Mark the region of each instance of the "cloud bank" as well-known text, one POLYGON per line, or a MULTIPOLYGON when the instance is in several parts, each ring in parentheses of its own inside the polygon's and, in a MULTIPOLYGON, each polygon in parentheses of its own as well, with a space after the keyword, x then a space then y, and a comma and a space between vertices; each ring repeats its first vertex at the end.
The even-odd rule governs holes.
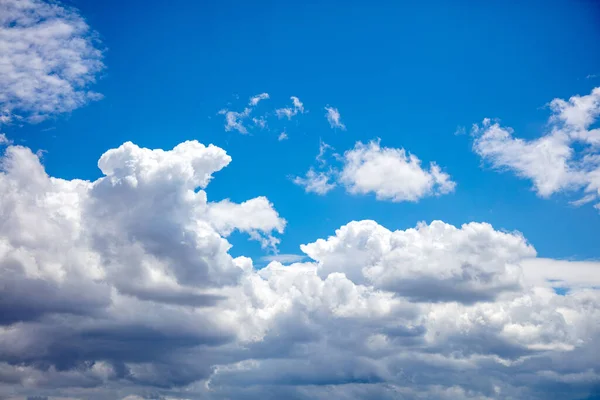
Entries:
POLYGON ((403 230, 391 230, 373 221, 351 221, 329 236, 301 246, 309 260, 296 256, 272 257, 264 269, 256 270, 250 258, 230 256, 227 236, 236 230, 265 243, 273 243, 286 224, 266 198, 260 197, 243 202, 209 201, 207 191, 214 176, 232 160, 223 149, 190 140, 170 150, 140 148, 131 142, 106 152, 97 163, 104 176, 95 181, 67 180, 48 176, 38 157, 26 147, 7 146, 1 161, 0 188, 0 280, 0 397, 10 399, 40 396, 76 399, 221 399, 225 398, 356 399, 511 399, 518 398, 545 399, 585 398, 599 390, 600 293, 587 278, 600 264, 537 259, 533 246, 518 232, 502 232, 485 223, 467 223, 457 228, 440 220, 403 230), (555 293, 554 283, 572 288, 565 296, 555 293))

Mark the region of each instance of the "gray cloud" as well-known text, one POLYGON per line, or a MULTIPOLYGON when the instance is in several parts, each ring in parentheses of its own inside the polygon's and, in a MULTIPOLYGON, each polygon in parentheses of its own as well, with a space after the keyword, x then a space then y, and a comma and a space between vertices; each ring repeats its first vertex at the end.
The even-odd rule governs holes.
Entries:
POLYGON ((250 258, 230 256, 227 236, 236 230, 262 242, 272 243, 286 225, 267 198, 259 197, 241 203, 209 201, 210 180, 232 160, 223 149, 187 141, 170 150, 143 149, 129 142, 104 154, 98 164, 104 176, 93 182, 48 177, 38 157, 25 147, 8 146, 1 162, 0 186, 0 279, 0 397, 10 399, 44 396, 61 399, 220 399, 224 398, 357 399, 498 399, 521 398, 544 399, 585 398, 598 390, 600 366, 597 359, 600 340, 600 293, 586 277, 599 264, 537 259, 534 248, 518 233, 499 232, 487 223, 471 223, 457 227, 438 221, 404 230, 390 230, 373 221, 353 221, 339 228, 331 237, 301 246, 309 260, 298 257, 270 257, 268 266, 256 271, 250 258), (564 297, 555 293, 550 278, 573 289, 564 297), (573 282, 561 269, 573 270, 573 282))

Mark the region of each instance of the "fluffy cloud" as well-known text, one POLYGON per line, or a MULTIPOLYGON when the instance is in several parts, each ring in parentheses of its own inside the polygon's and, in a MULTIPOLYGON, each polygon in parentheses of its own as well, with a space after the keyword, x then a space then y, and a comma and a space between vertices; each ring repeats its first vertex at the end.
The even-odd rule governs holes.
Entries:
POLYGON ((454 301, 470 303, 481 300, 492 300, 502 292, 520 289, 521 273, 518 263, 522 259, 535 256, 535 250, 518 234, 508 234, 495 231, 490 225, 473 223, 464 225, 459 229, 439 221, 404 231, 390 231, 373 221, 351 222, 336 231, 336 235, 325 240, 321 239, 314 243, 301 246, 302 251, 318 262, 318 272, 322 276, 341 271, 354 282, 393 292, 416 301, 434 302, 441 301, 454 301))
POLYGON ((374 193, 378 200, 387 200, 395 202, 410 201, 414 202, 424 197, 449 193, 453 191, 456 185, 447 173, 443 172, 439 166, 432 162, 428 170, 421 168, 421 162, 415 155, 409 154, 402 148, 381 148, 379 141, 372 141, 367 144, 357 142, 354 148, 345 152, 343 156, 337 153, 331 153, 336 149, 320 140, 319 152, 316 158, 317 166, 310 168, 304 177, 293 177, 293 182, 305 188, 305 191, 323 195, 330 191, 337 185, 345 187, 348 192, 354 194, 365 194, 374 193))
POLYGON ((338 128, 342 130, 346 129, 345 125, 341 122, 341 116, 337 108, 332 107, 330 106, 326 106, 325 109, 326 113, 325 115, 327 119, 327 120, 332 128, 338 128))
POLYGON ((379 142, 371 142, 365 145, 359 141, 354 148, 344 154, 344 165, 339 178, 340 182, 345 185, 350 193, 361 194, 374 193, 378 199, 398 202, 403 201, 416 201, 425 196, 445 194, 454 191, 455 184, 446 173, 441 171, 440 167, 435 163, 431 163, 429 170, 422 168, 420 160, 414 154, 407 154, 404 149, 386 148, 380 146, 379 142))
POLYGON ((208 201, 207 189, 214 174, 229 164, 230 158, 223 149, 191 141, 167 151, 144 149, 129 142, 104 154, 97 163, 104 176, 95 181, 65 180, 48 176, 38 157, 25 147, 9 146, 2 157, 0 180, 0 292, 0 397, 12 400, 41 395, 62 399, 125 399, 154 398, 177 399, 267 398, 426 399, 543 399, 586 398, 599 386, 600 294, 587 279, 600 264, 535 259, 535 249, 518 233, 504 233, 480 222, 457 227, 438 221, 411 229, 391 231, 373 221, 353 221, 337 230, 333 236, 300 247, 312 260, 304 262, 297 255, 270 256, 268 266, 256 271, 250 258, 230 256, 227 236, 236 230, 267 242, 286 225, 266 198, 260 197, 240 203, 208 201), (554 293, 555 283, 572 289, 564 296, 554 293))
POLYGON ((102 60, 102 52, 97 48, 94 34, 76 10, 40 0, 1 0, 0 5, 0 116, 3 123, 15 119, 26 119, 31 122, 38 122, 49 116, 72 111, 93 100, 98 100, 102 96, 88 89, 89 85, 95 81, 97 75, 104 67, 102 60))
POLYGON ((569 100, 555 99, 549 104, 552 114, 548 122, 548 132, 536 139, 527 140, 514 137, 512 129, 504 127, 486 118, 481 125, 474 126, 472 132, 475 137, 473 147, 474 151, 496 168, 512 170, 519 176, 531 180, 538 195, 546 197, 558 192, 583 190, 583 196, 573 202, 576 206, 597 200, 600 196, 600 128, 591 128, 600 114, 600 88, 596 88, 588 95, 571 97, 569 100))

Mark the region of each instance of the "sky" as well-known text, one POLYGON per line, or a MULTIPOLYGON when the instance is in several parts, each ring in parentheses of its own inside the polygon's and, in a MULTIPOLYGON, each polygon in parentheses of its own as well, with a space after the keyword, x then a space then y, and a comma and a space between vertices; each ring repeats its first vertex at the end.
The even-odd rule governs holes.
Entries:
POLYGON ((600 6, 592 0, 507 2, 303 2, 86 1, 0 0, 0 279, 0 399, 250 399, 254 398, 427 399, 593 399, 600 395, 600 302, 600 52, 600 6))

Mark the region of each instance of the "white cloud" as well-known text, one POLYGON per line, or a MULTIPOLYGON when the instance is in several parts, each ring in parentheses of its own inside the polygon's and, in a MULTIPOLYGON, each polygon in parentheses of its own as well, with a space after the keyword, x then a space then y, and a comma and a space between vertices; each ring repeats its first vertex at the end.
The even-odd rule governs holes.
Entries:
POLYGON ((0 133, 0 145, 7 145, 12 144, 12 142, 4 133, 0 133))
POLYGON ((247 107, 241 112, 230 111, 226 109, 221 109, 218 113, 225 116, 225 130, 227 131, 236 130, 240 133, 247 134, 248 132, 247 128, 243 125, 243 120, 247 118, 250 115, 251 109, 247 107))
POLYGON ((271 255, 267 267, 256 271, 250 258, 230 256, 227 236, 235 230, 269 240, 286 225, 267 198, 259 197, 237 204, 228 200, 209 202, 208 195, 211 178, 232 161, 223 149, 190 141, 166 151, 145 149, 129 143, 106 152, 97 163, 104 176, 96 181, 66 180, 48 176, 36 154, 20 145, 7 147, 0 166, 0 257, 0 396, 8 399, 40 395, 66 399, 163 398, 167 399, 278 398, 317 399, 512 399, 586 398, 597 388, 600 344, 600 290, 594 290, 599 262, 575 263, 535 258, 535 251, 520 233, 501 232, 484 223, 470 223, 457 227, 438 221, 403 230, 390 230, 373 221, 351 221, 328 237, 300 247, 313 261, 304 261, 297 255, 271 255), (566 296, 554 293, 553 285, 572 288, 566 296))
MULTIPOLYGON (((317 156, 316 155, 316 160, 319 164, 323 166, 327 164, 327 161, 325 157, 327 151, 330 150, 335 150, 332 146, 326 143, 320 139, 319 148, 319 152, 317 156)), ((336 154, 333 155, 336 156, 336 154)))
POLYGON ((523 261, 522 263, 525 281, 532 286, 579 289, 586 288, 595 288, 600 289, 600 263, 596 261, 580 261, 558 260, 543 258, 532 258, 523 261))
POLYGON ((291 96, 291 98, 293 105, 292 107, 288 107, 277 109, 275 110, 276 114, 280 119, 285 117, 289 120, 294 116, 298 114, 298 113, 303 114, 304 112, 304 104, 300 101, 298 97, 291 96))
POLYGON ((261 129, 265 129, 267 126, 267 122, 265 118, 263 117, 253 117, 252 120, 255 125, 261 129))
POLYGON ((81 16, 72 8, 64 8, 55 3, 49 3, 39 0, 2 0, 0 6, 0 111, 2 121, 7 122, 13 119, 26 119, 31 122, 38 122, 52 115, 70 112, 84 105, 90 101, 100 99, 101 95, 88 89, 89 85, 95 81, 97 75, 104 67, 101 50, 97 48, 94 34, 81 16))
POLYGON ((285 227, 286 221, 279 217, 278 213, 274 210, 273 205, 264 197, 258 197, 253 199, 237 204, 227 200, 209 204, 208 209, 208 217, 213 221, 213 226, 221 235, 228 236, 235 230, 247 233, 252 237, 260 240, 264 247, 272 247, 278 243, 270 234, 263 234, 273 231, 283 233, 285 227))
POLYGON ((368 144, 358 142, 352 150, 347 151, 344 155, 344 165, 339 178, 340 183, 344 184, 350 193, 357 194, 375 193, 377 199, 397 202, 404 201, 417 201, 421 198, 428 196, 446 194, 454 191, 456 185, 447 173, 443 172, 438 165, 432 162, 428 170, 421 167, 421 162, 415 155, 409 154, 403 149, 381 147, 378 141, 373 141, 368 144))
MULTIPOLYGON (((253 110, 261 100, 269 99, 269 93, 262 93, 250 98, 248 105, 244 110, 240 112, 223 109, 217 113, 225 116, 225 130, 230 131, 235 130, 242 134, 248 134, 248 129, 244 124, 244 120, 248 119, 253 110)), ((252 118, 253 123, 261 129, 265 128, 267 124, 264 117, 261 116, 252 118)))
POLYGON ((311 167, 304 177, 295 177, 292 181, 296 184, 303 187, 307 193, 315 193, 320 195, 324 195, 333 189, 337 185, 333 182, 330 182, 331 177, 329 173, 323 172, 317 172, 311 167))
POLYGON ((250 100, 249 105, 254 107, 255 106, 262 100, 269 99, 269 94, 267 93, 262 93, 260 94, 259 94, 250 98, 250 100))
POLYGON ((325 277, 332 273, 341 272, 355 283, 372 285, 377 288, 395 292, 418 301, 451 301, 472 302, 485 299, 490 300, 502 292, 520 289, 520 269, 517 263, 522 259, 535 256, 535 250, 529 246, 520 234, 508 234, 495 231, 490 225, 473 223, 464 225, 459 229, 437 220, 429 225, 421 224, 415 229, 392 232, 372 221, 361 221, 351 223, 338 229, 335 236, 302 246, 301 250, 318 262, 318 275, 325 277))
POLYGON ((332 107, 330 106, 326 106, 325 108, 326 112, 325 116, 326 116, 327 120, 332 128, 338 128, 342 130, 346 129, 345 125, 341 122, 341 116, 337 108, 332 107))
POLYGON ((512 170, 519 176, 531 180, 539 196, 546 197, 559 192, 570 192, 583 189, 584 197, 571 203, 578 206, 600 198, 600 128, 591 128, 600 114, 600 88, 595 88, 589 95, 572 97, 567 101, 555 98, 549 105, 553 113, 548 122, 548 132, 536 139, 528 140, 513 137, 513 129, 502 127, 497 123, 493 123, 486 118, 481 125, 474 126, 472 132, 475 137, 473 147, 474 151, 496 168, 512 170), (583 149, 574 146, 575 143, 581 143, 583 149))
POLYGON ((279 136, 278 137, 278 141, 288 140, 287 139, 289 138, 286 132, 281 132, 279 136))
POLYGON ((416 201, 427 196, 446 194, 453 191, 456 185, 447 173, 443 172, 439 166, 432 162, 428 171, 422 168, 420 160, 416 156, 406 153, 405 149, 385 148, 380 147, 379 141, 373 141, 366 145, 360 142, 356 143, 354 148, 345 152, 342 157, 336 152, 328 156, 328 152, 336 150, 331 146, 320 139, 318 156, 316 156, 317 166, 321 171, 311 167, 304 177, 294 177, 293 182, 304 187, 307 193, 311 192, 323 195, 327 193, 337 185, 344 186, 349 193, 356 194, 362 194, 375 193, 377 200, 388 200, 396 202, 407 201, 416 201), (340 163, 340 167, 330 165, 340 163))

